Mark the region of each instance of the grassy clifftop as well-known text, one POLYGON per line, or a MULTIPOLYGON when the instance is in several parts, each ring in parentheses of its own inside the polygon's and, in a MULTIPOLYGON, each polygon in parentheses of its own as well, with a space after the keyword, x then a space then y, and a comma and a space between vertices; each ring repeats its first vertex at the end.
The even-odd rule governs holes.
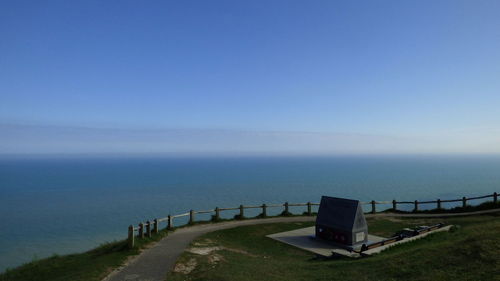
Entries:
POLYGON ((156 241, 167 235, 167 231, 161 231, 158 235, 137 241, 137 245, 133 249, 129 249, 125 240, 105 244, 98 247, 87 252, 60 256, 56 255, 45 259, 36 260, 16 268, 8 270, 4 273, 0 275, 0 281, 69 281, 94 281, 101 280, 113 269, 123 264, 128 257, 138 254, 143 247, 149 243, 156 241))
POLYGON ((167 279, 172 281, 189 280, 219 281, 232 280, 354 280, 500 280, 500 215, 486 215, 448 219, 368 219, 370 233, 387 236, 404 227, 441 222, 458 225, 453 231, 448 233, 436 233, 425 238, 389 249, 375 256, 361 259, 342 258, 325 260, 315 258, 312 254, 265 237, 265 235, 312 225, 314 223, 285 223, 239 227, 206 234, 192 243, 194 253, 188 251, 179 259, 175 272, 171 273, 167 279), (213 249, 208 253, 205 249, 213 249))
MULTIPOLYGON (((402 245, 374 257, 356 261, 347 259, 325 261, 321 260, 314 260, 311 254, 266 238, 265 235, 310 225, 312 223, 274 224, 242 227, 209 233, 192 244, 208 244, 221 249, 209 255, 200 255, 185 253, 180 259, 178 268, 186 268, 170 275, 168 280, 354 280, 500 280, 500 215, 484 215, 446 219, 368 219, 369 227, 371 233, 387 236, 407 226, 444 222, 459 225, 457 232, 434 235, 421 241, 402 245)), ((87 281, 101 280, 113 269, 123 264, 128 257, 138 254, 143 247, 166 236, 167 232, 163 230, 160 234, 150 238, 136 240, 136 247, 130 250, 124 241, 109 243, 84 253, 51 257, 31 262, 0 274, 0 281, 22 280, 39 281, 60 281, 64 280, 87 281)), ((498 208, 500 204, 485 203, 479 206, 471 207, 461 211, 471 211, 494 208, 498 208)))

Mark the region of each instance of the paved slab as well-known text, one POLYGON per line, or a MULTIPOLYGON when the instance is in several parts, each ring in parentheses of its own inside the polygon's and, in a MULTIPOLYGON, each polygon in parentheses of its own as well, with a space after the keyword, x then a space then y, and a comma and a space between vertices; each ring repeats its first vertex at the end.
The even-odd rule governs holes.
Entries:
MULTIPOLYGON (((340 255, 355 258, 361 257, 361 255, 355 252, 349 251, 341 247, 336 246, 329 242, 319 239, 314 239, 315 227, 309 227, 268 235, 266 236, 268 237, 290 245, 313 253, 321 256, 328 257, 335 255, 340 255)), ((420 234, 420 235, 404 239, 393 243, 368 250, 363 252, 363 255, 370 255, 382 252, 384 250, 390 247, 416 240, 424 237, 430 234, 438 232, 447 231, 452 227, 450 225, 432 231, 420 234)), ((372 243, 381 241, 385 239, 384 237, 368 234, 368 243, 372 243)))
MULTIPOLYGON (((350 257, 359 257, 359 254, 352 252, 340 247, 334 245, 326 241, 314 238, 315 230, 315 226, 312 227, 302 228, 290 231, 267 235, 267 237, 302 249, 324 257, 329 257, 335 254, 350 257)), ((385 238, 369 234, 368 237, 369 243, 381 241, 385 238)))
POLYGON ((384 250, 391 247, 404 243, 410 242, 419 239, 423 238, 431 234, 439 232, 449 231, 452 226, 453 225, 449 225, 444 227, 424 233, 408 238, 386 245, 371 249, 363 252, 363 254, 369 255, 382 252, 384 250))

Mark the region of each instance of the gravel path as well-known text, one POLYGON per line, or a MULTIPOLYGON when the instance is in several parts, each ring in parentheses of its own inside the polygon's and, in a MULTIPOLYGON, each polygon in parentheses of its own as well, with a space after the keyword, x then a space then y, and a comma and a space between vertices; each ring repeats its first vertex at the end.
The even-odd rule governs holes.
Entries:
MULTIPOLYGON (((160 241, 155 244, 150 248, 144 250, 140 255, 136 256, 124 266, 114 271, 102 281, 164 281, 168 272, 173 268, 177 259, 184 251, 194 239, 208 232, 240 226, 282 222, 297 222, 314 221, 316 217, 275 217, 277 218, 258 219, 254 219, 239 221, 234 221, 212 224, 205 224, 182 228, 171 233, 160 241)), ((387 213, 367 214, 366 217, 401 217, 422 218, 463 216, 494 213, 500 212, 500 209, 494 209, 474 212, 460 213, 428 214, 405 214, 387 213)))
POLYGON ((191 227, 181 228, 171 233, 160 241, 150 248, 145 250, 123 267, 116 270, 102 281, 164 281, 168 272, 173 268, 177 259, 189 245, 191 241, 203 234, 214 231, 224 229, 240 226, 280 222, 295 222, 314 221, 316 217, 276 217, 278 218, 258 219, 225 222, 221 223, 196 225, 191 227))

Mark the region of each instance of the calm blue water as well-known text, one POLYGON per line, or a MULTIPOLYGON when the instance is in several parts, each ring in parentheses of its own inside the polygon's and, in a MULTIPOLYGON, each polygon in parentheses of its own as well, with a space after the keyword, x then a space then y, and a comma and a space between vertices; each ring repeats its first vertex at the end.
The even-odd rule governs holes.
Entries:
POLYGON ((237 158, 214 159, 206 158, 195 159, 121 158, 0 159, 0 270, 54 254, 62 254, 86 250, 107 241, 125 238, 127 226, 147 219, 185 212, 191 208, 201 210, 213 208, 217 206, 230 207, 247 204, 319 201, 321 195, 347 197, 362 200, 421 200, 490 194, 495 191, 500 192, 500 157, 457 157, 344 157, 322 158, 237 158))

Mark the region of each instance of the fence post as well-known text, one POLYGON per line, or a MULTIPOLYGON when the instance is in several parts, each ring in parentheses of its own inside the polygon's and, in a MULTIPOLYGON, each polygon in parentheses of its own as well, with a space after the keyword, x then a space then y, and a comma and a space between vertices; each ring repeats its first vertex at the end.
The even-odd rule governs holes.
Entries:
POLYGON ((371 203, 372 208, 371 213, 374 214, 376 213, 376 205, 374 200, 372 200, 371 203))
POLYGON ((240 210, 240 214, 239 212, 240 219, 243 219, 244 217, 244 206, 242 205, 241 204, 239 208, 240 210))
POLYGON ((493 197, 493 202, 496 204, 498 201, 498 196, 497 192, 494 192, 493 197))
POLYGON ((217 206, 215 209, 215 219, 216 221, 220 220, 220 210, 217 206))
POLYGON ((133 225, 130 225, 128 228, 128 246, 129 248, 133 248, 134 246, 134 229, 133 225))
POLYGON ((397 209, 397 204, 396 200, 392 200, 393 210, 396 211, 397 209))
POLYGON ((307 215, 311 216, 312 214, 311 202, 307 202, 307 215))
POLYGON ((139 225, 139 236, 140 238, 144 238, 144 224, 141 222, 139 225))
POLYGON ((284 210, 285 214, 288 214, 289 212, 289 204, 290 203, 286 202, 284 204, 284 210))
POLYGON ((193 224, 195 220, 194 215, 195 215, 194 210, 190 210, 189 215, 190 216, 189 220, 189 224, 193 224))
POLYGON ((466 208, 467 203, 466 205, 467 199, 468 198, 464 197, 462 199, 462 204, 463 202, 462 207, 465 208, 466 208))
POLYGON ((169 230, 173 229, 173 217, 170 215, 168 215, 167 222, 167 229, 169 230))
POLYGON ((149 220, 146 222, 146 229, 147 237, 151 237, 151 224, 149 220))
POLYGON ((158 219, 154 219, 154 230, 153 230, 155 234, 158 234, 159 232, 159 224, 158 219))
POLYGON ((437 209, 441 209, 441 199, 437 199, 437 209))
POLYGON ((262 217, 267 217, 267 208, 266 204, 263 204, 262 207, 262 217))
POLYGON ((414 203, 414 210, 415 212, 418 211, 418 200, 415 200, 414 203))

